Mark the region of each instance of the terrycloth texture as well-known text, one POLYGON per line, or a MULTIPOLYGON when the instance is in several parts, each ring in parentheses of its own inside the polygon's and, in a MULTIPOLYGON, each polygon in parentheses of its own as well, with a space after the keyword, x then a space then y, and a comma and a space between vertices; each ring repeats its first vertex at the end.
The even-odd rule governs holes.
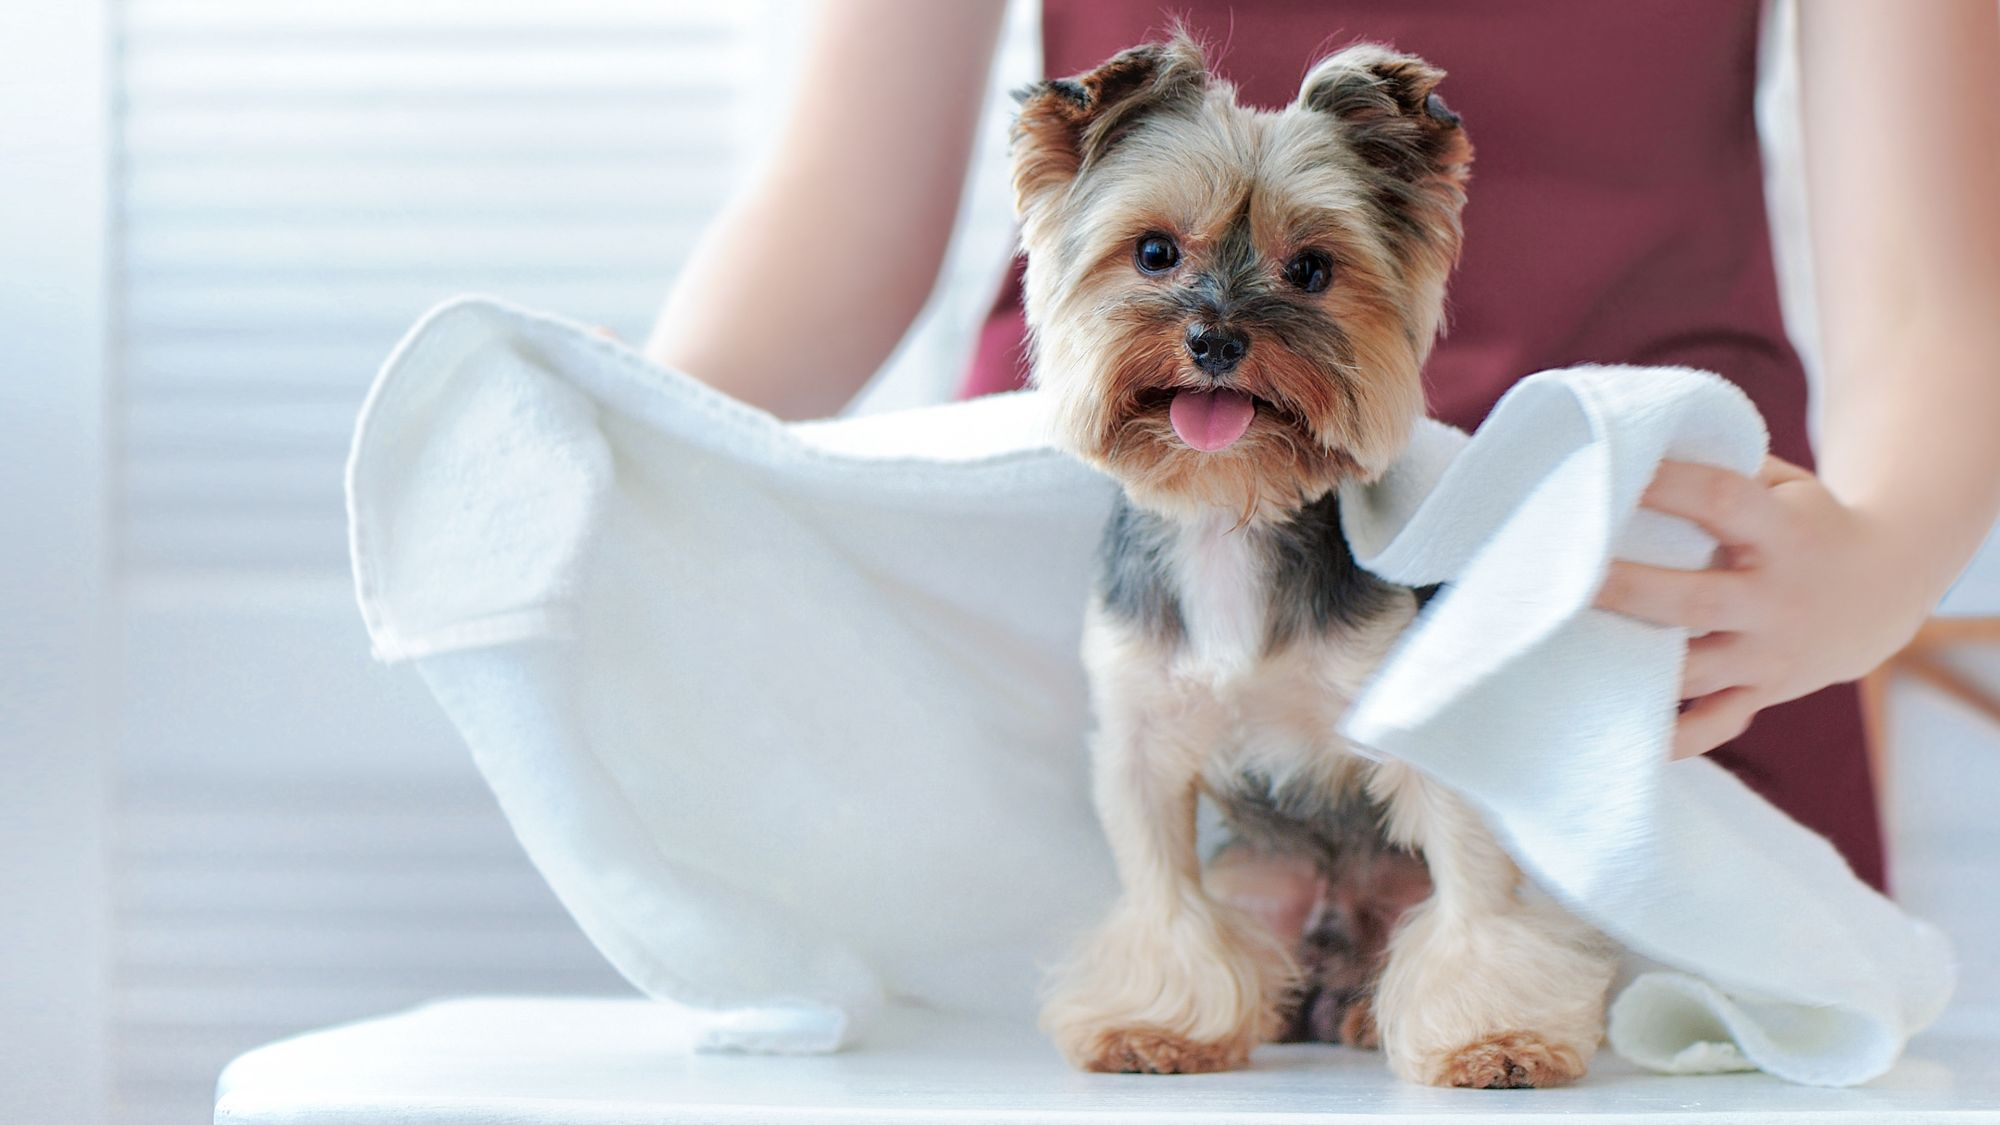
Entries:
POLYGON ((1612 1005, 1608 1038, 1621 1055, 1673 1073, 1760 1068, 1801 1083, 1836 1085, 1864 1081, 1892 1066, 1908 1036, 1939 1015, 1952 989, 1951 953, 1943 936, 1860 883, 1827 841, 1797 825, 1711 761, 1668 761, 1686 635, 1590 608, 1610 557, 1682 568, 1705 566, 1715 543, 1692 525, 1635 507, 1663 457, 1755 472, 1765 450, 1762 422, 1738 390, 1716 376, 1687 369, 1580 368, 1533 376, 1505 397, 1469 444, 1432 428, 1378 485, 1343 496, 1347 535, 1362 565, 1403 584, 1452 583, 1400 645, 1343 724, 1354 742, 1416 765, 1476 799, 1510 850, 1545 889, 1643 956, 1687 971, 1640 974, 1612 1005))
MULTIPOLYGON (((1085 690, 1076 653, 1090 558, 1113 486, 1045 446, 1033 394, 865 419, 788 427, 566 322, 468 300, 428 316, 392 358, 367 401, 350 465, 349 496, 358 598, 379 655, 413 660, 462 731, 528 853, 605 956, 647 993, 680 1004, 707 1046, 817 1052, 848 1042, 887 995, 989 1014, 1031 1012, 1038 967, 1109 903, 1115 885, 1087 797, 1085 690)), ((1829 847, 1707 763, 1665 763, 1681 637, 1587 608, 1608 553, 1698 566, 1709 545, 1691 529, 1631 509, 1662 453, 1749 468, 1763 447, 1755 412, 1721 381, 1694 372, 1578 369, 1529 379, 1475 440, 1429 425, 1382 485, 1347 497, 1351 536, 1367 564, 1402 582, 1454 581, 1355 708, 1350 729, 1379 751, 1415 762, 1471 794, 1543 886, 1635 950, 1681 971, 1641 977, 1613 1009, 1613 1045, 1647 1066, 1686 1070, 1755 1065, 1800 1082, 1859 1082, 1884 1070, 1950 991, 1943 940, 1853 879, 1829 847)))

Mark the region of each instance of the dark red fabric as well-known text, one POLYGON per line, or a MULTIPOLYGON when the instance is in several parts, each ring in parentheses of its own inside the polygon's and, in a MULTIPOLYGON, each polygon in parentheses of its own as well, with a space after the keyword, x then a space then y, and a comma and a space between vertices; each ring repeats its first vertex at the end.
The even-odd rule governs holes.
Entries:
MULTIPOLYGON (((1478 0, 1241 0, 1163 5, 1142 0, 1044 0, 1044 57, 1051 76, 1083 72, 1126 46, 1157 37, 1176 15, 1212 47, 1212 58, 1247 103, 1274 108, 1290 102, 1311 62, 1352 40, 1376 40, 1422 56, 1449 71, 1440 93, 1463 116, 1476 150, 1462 259, 1452 283, 1449 330, 1425 370, 1428 399, 1435 416, 1473 429, 1512 382, 1534 371, 1578 363, 1683 364, 1717 371, 1743 388, 1769 422, 1775 454, 1810 466, 1804 373, 1782 327, 1768 233, 1753 107, 1760 0, 1538 0, 1527 4, 1478 0)), ((1713 756, 1778 806, 1832 840, 1863 879, 1884 886, 1884 856, 1855 689, 1843 685, 1763 712, 1749 732, 1713 756)), ((1019 387, 1026 373, 1016 265, 981 334, 967 395, 1019 387)))

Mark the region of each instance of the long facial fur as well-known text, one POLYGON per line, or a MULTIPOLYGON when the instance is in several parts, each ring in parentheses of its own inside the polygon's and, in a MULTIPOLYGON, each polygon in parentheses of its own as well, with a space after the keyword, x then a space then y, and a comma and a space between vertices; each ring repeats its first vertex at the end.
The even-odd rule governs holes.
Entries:
POLYGON ((1248 521, 1282 519, 1352 475, 1375 476, 1394 459, 1423 408, 1420 370, 1443 320, 1443 284, 1458 254, 1463 187, 1472 151, 1461 126, 1434 93, 1442 72, 1373 44, 1348 48, 1312 68, 1294 105, 1275 113, 1239 107, 1232 87, 1210 76, 1200 49, 1185 36, 1123 52, 1092 73, 1025 90, 1014 137, 1014 186, 1028 260, 1025 301, 1038 383, 1053 396, 1059 433, 1072 452, 1118 477, 1136 504, 1168 515, 1229 508, 1248 521), (1251 429, 1226 451, 1201 454, 1174 437, 1166 409, 1174 390, 1219 386, 1245 391, 1260 400, 1251 429), (1249 334, 1250 352, 1229 380, 1217 382, 1194 367, 1183 347, 1190 324, 1223 322, 1249 334), (1308 295, 1285 280, 1283 264, 1306 247, 1322 251, 1334 262, 1333 283, 1322 293, 1308 295), (1146 276, 1133 265, 1136 241, 1155 230, 1176 238, 1183 257, 1171 276, 1146 276))

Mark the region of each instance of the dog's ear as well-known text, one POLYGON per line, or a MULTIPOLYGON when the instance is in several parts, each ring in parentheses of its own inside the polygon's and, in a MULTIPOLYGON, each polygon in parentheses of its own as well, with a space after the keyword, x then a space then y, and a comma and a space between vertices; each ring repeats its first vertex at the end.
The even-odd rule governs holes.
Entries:
POLYGON ((1193 108, 1202 102, 1209 82, 1206 62, 1200 47, 1184 33, 1176 33, 1166 41, 1126 49, 1092 71, 1075 77, 1037 82, 1015 93, 1021 106, 1012 133, 1012 165, 1017 208, 1024 210, 1032 198, 1067 183, 1106 153, 1141 120, 1153 114, 1193 108))
POLYGON ((1459 115, 1448 107, 1436 91, 1446 73, 1418 58, 1372 43, 1360 43, 1344 49, 1315 65, 1304 80, 1296 103, 1301 107, 1330 115, 1341 122, 1354 149, 1367 162, 1404 180, 1414 181, 1441 174, 1461 176, 1472 155, 1459 115))

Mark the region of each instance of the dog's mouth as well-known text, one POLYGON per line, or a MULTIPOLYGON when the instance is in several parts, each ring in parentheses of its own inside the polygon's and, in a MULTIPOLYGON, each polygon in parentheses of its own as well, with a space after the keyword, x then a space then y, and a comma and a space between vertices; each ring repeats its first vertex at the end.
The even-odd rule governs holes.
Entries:
POLYGON ((1257 407, 1253 396, 1229 388, 1203 390, 1183 390, 1176 393, 1169 405, 1169 421, 1176 435, 1190 447, 1205 453, 1219 452, 1236 443, 1248 429, 1255 417, 1257 407))
POLYGON ((1271 400, 1239 390, 1224 388, 1163 387, 1140 392, 1135 403, 1139 415, 1157 417, 1163 415, 1177 439, 1188 447, 1201 453, 1218 453, 1237 445, 1260 416, 1280 424, 1301 425, 1303 420, 1271 400))

